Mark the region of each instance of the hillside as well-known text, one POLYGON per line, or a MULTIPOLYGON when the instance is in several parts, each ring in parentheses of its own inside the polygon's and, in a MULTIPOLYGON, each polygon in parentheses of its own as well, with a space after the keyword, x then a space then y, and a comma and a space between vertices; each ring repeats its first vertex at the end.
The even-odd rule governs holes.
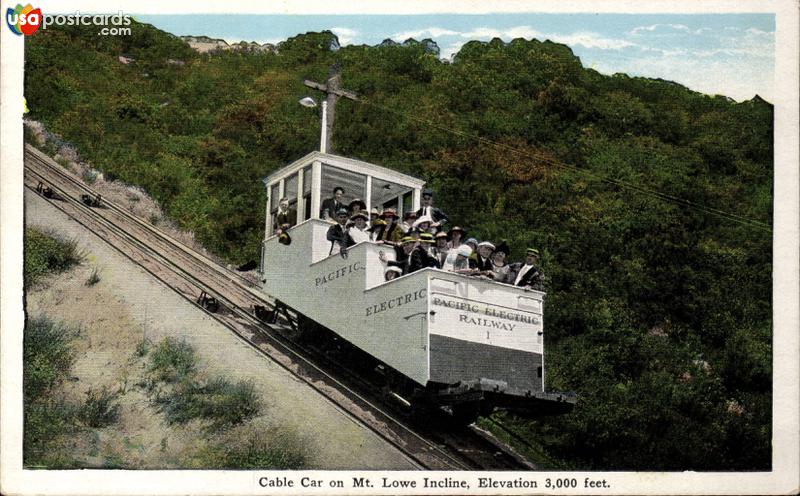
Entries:
POLYGON ((518 431, 541 446, 556 466, 598 469, 705 470, 761 470, 770 468, 772 348, 771 297, 772 239, 773 119, 773 107, 758 97, 744 103, 700 94, 668 81, 603 75, 584 67, 567 46, 537 40, 465 44, 450 64, 440 61, 424 43, 341 47, 331 32, 303 34, 277 45, 275 53, 230 50, 199 54, 177 38, 137 22, 129 37, 96 37, 68 28, 51 28, 26 40, 25 92, 30 112, 107 176, 144 187, 177 223, 194 232, 207 248, 235 264, 257 258, 262 236, 264 192, 260 177, 316 148, 319 132, 318 114, 296 103, 309 92, 302 79, 324 80, 331 63, 341 63, 344 87, 363 96, 366 102, 340 102, 335 133, 336 153, 377 163, 427 179, 452 221, 480 239, 507 239, 516 259, 529 244, 540 248, 548 280, 546 312, 549 388, 579 392, 581 401, 574 414, 546 420, 511 420, 518 431))

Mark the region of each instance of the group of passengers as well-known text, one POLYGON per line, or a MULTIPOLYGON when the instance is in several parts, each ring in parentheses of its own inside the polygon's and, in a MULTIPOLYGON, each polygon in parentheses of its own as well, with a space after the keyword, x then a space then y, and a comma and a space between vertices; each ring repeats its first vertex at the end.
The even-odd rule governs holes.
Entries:
POLYGON ((539 267, 539 251, 528 247, 524 261, 509 264, 507 260, 511 252, 504 240, 496 245, 489 241, 478 242, 474 237, 464 240, 466 233, 461 227, 455 226, 447 230, 443 227, 449 220, 440 208, 433 206, 433 190, 425 189, 422 194, 422 207, 416 211, 405 212, 401 221, 395 208, 387 208, 380 212, 375 208, 368 214, 364 201, 355 199, 346 205, 341 201, 344 194, 343 188, 338 187, 333 190, 334 196, 323 202, 320 214, 321 218, 336 222, 327 231, 327 240, 331 242, 330 254, 341 254, 345 257, 347 248, 363 241, 371 241, 392 246, 396 253, 396 260, 389 260, 382 251, 379 255, 381 261, 386 264, 385 277, 389 280, 425 268, 430 267, 536 290, 544 291, 544 276, 539 267))

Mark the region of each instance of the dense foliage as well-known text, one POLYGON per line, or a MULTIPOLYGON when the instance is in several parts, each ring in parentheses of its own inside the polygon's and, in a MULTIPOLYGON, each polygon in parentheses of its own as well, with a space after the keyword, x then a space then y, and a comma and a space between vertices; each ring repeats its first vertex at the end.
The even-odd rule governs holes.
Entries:
POLYGON ((332 33, 309 33, 282 43, 277 54, 233 51, 199 55, 178 39, 146 25, 134 24, 132 37, 100 37, 74 29, 49 29, 26 40, 26 97, 32 115, 75 146, 96 167, 147 189, 176 221, 193 232, 212 250, 235 263, 258 258, 265 194, 259 178, 316 148, 319 129, 317 114, 296 104, 308 91, 302 79, 324 80, 333 61, 342 64, 344 86, 366 97, 364 102, 341 101, 337 114, 335 151, 423 177, 439 192, 437 201, 457 224, 466 225, 477 238, 506 239, 517 256, 529 244, 541 248, 548 279, 546 314, 549 388, 577 391, 581 404, 571 415, 542 420, 507 419, 512 426, 568 466, 599 469, 730 470, 769 469, 771 462, 771 232, 752 223, 711 213, 711 208, 771 226, 773 107, 759 98, 742 103, 696 93, 669 81, 603 75, 584 67, 566 46, 533 40, 465 44, 451 64, 440 61, 422 45, 332 48, 332 33), (135 61, 120 63, 120 54, 135 61))
POLYGON ((49 273, 63 271, 76 264, 80 263, 83 257, 78 248, 76 240, 67 240, 49 234, 35 228, 25 228, 24 241, 25 250, 23 268, 24 288, 29 288, 35 285, 49 273))

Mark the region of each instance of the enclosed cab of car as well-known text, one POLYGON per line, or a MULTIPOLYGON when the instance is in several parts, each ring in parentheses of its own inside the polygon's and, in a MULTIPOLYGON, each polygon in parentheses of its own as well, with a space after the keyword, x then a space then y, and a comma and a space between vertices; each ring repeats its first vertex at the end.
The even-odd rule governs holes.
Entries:
POLYGON ((569 395, 545 391, 543 293, 429 267, 385 282, 385 265, 380 258, 394 258, 394 248, 367 240, 349 248, 345 255, 330 255, 331 243, 325 236, 333 221, 321 219, 320 205, 338 187, 345 189, 345 204, 356 198, 363 200, 368 210, 394 208, 402 217, 402 212, 418 209, 424 181, 374 164, 316 151, 268 176, 266 221, 260 268, 265 293, 312 320, 376 359, 384 367, 415 385, 414 396, 441 405, 470 404, 484 410, 496 406, 536 413, 556 413, 569 410, 575 399, 569 395), (297 223, 288 230, 292 243, 279 243, 273 219, 283 196, 297 212, 297 223))

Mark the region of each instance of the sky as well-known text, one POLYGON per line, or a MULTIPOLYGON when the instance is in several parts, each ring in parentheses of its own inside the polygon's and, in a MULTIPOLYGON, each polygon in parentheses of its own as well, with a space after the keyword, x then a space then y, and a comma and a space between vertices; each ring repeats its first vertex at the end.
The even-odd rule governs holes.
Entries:
POLYGON ((499 13, 478 15, 458 14, 387 15, 249 15, 239 14, 133 15, 136 19, 177 35, 204 35, 229 42, 250 41, 275 44, 295 35, 311 31, 332 30, 338 37, 341 45, 377 44, 388 38, 401 42, 409 38, 434 40, 440 48, 442 58, 450 58, 465 43, 471 40, 488 41, 495 37, 508 41, 517 38, 548 40, 568 45, 586 66, 608 75, 620 72, 633 76, 659 78, 676 82, 703 93, 724 95, 739 101, 747 100, 757 94, 773 102, 774 85, 775 16, 771 14, 587 14, 499 13))

